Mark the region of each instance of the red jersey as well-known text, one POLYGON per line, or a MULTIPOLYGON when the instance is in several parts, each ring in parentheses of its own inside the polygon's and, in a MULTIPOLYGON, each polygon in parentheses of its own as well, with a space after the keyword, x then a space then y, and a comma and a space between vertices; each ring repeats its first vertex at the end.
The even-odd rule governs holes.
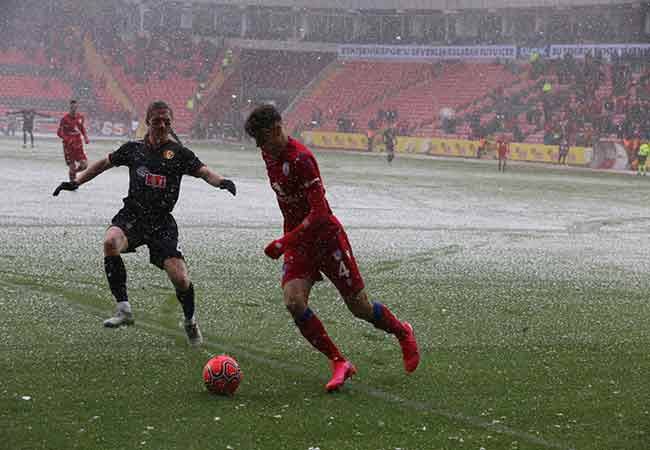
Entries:
POLYGON ((279 206, 284 218, 284 238, 287 246, 294 246, 299 242, 303 243, 310 242, 318 238, 325 238, 329 236, 328 232, 337 231, 341 226, 333 214, 325 197, 325 191, 318 166, 313 153, 301 143, 289 136, 286 152, 276 159, 262 152, 262 156, 265 162, 270 184, 276 195, 279 206))
POLYGON ((509 151, 508 144, 504 142, 500 142, 499 144, 498 142, 498 151, 499 155, 503 156, 507 155, 509 151))
POLYGON ((82 136, 87 139, 86 131, 84 125, 85 120, 83 114, 77 113, 73 116, 68 113, 66 113, 61 120, 58 128, 57 135, 62 139, 68 139, 73 137, 82 136))

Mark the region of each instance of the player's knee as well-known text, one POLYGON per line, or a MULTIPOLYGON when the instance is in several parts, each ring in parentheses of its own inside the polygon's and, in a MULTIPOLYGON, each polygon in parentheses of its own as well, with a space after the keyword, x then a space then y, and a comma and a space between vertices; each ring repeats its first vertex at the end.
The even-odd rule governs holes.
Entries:
POLYGON ((292 293, 285 293, 284 300, 285 306, 291 315, 295 318, 301 317, 305 310, 307 302, 305 297, 296 292, 292 293))
POLYGON ((182 268, 178 267, 167 268, 167 273, 170 280, 176 289, 183 291, 185 291, 189 289, 191 282, 188 275, 187 271, 182 268))
POLYGON ((367 296, 364 290, 362 290, 357 293, 349 297, 345 298, 346 305, 350 311, 355 317, 366 320, 372 320, 372 306, 368 300, 367 296))
POLYGON ((183 291, 188 290, 191 283, 187 269, 183 260, 179 258, 167 258, 164 263, 164 268, 170 280, 176 289, 183 291))
POLYGON ((191 284, 190 277, 185 274, 174 273, 169 276, 170 279, 175 288, 181 291, 187 291, 191 284))
POLYGON ((107 256, 116 256, 120 254, 120 248, 119 239, 113 236, 109 237, 106 237, 103 244, 104 248, 104 254, 107 256))
POLYGON ((126 238, 120 232, 116 232, 112 228, 106 235, 103 242, 104 252, 105 256, 118 256, 124 249, 126 245, 126 238))

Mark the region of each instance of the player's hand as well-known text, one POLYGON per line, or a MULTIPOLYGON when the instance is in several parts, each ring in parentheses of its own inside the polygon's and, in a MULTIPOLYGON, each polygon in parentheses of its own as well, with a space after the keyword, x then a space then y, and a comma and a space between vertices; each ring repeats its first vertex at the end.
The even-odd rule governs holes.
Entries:
POLYGON ((75 182, 62 182, 54 191, 52 195, 57 197, 62 190, 73 191, 77 190, 79 186, 79 184, 75 182))
POLYGON ((266 246, 264 250, 265 254, 269 257, 273 259, 277 259, 284 253, 285 249, 284 244, 279 240, 274 240, 266 246))
POLYGON ((232 180, 226 179, 224 178, 218 187, 221 189, 224 189, 231 193, 234 197, 236 194, 236 188, 235 184, 232 180))

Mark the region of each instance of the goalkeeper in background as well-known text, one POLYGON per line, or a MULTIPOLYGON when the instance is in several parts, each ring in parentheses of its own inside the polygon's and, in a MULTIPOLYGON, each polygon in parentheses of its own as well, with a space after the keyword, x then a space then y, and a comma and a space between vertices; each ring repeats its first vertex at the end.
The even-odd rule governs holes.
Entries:
POLYGON ((157 101, 149 105, 146 115, 147 133, 142 141, 130 141, 90 166, 87 170, 79 174, 70 182, 63 182, 52 194, 57 197, 61 190, 75 190, 105 171, 118 166, 129 167, 129 189, 127 197, 123 199, 124 206, 113 218, 104 238, 104 265, 109 287, 117 303, 116 315, 103 322, 105 327, 114 328, 135 323, 127 292, 127 274, 121 255, 144 245, 149 249, 150 263, 165 271, 174 286, 185 317, 184 326, 190 345, 199 346, 202 342, 202 337, 195 315, 194 287, 189 278, 186 264, 178 244, 178 231, 176 222, 171 213, 178 199, 181 180, 184 174, 200 178, 212 186, 228 190, 232 195, 236 194, 235 183, 210 170, 192 151, 169 138, 170 133, 175 137, 171 126, 173 118, 172 110, 165 102, 157 101))
POLYGON ((27 144, 27 135, 29 134, 30 138, 31 148, 35 148, 34 141, 34 137, 33 133, 34 129, 35 119, 37 116, 47 118, 52 117, 47 114, 40 113, 33 109, 25 109, 21 110, 12 112, 7 112, 6 115, 15 117, 17 115, 22 115, 23 123, 23 148, 26 148, 27 144))

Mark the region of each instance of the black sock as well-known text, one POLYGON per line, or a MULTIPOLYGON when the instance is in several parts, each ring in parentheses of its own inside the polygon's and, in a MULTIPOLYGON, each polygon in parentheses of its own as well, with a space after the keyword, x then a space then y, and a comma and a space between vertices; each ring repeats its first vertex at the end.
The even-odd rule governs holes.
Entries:
POLYGON ((122 258, 119 256, 105 256, 104 261, 104 265, 107 278, 111 291, 117 302, 123 302, 128 300, 126 285, 127 276, 125 267, 122 258))
POLYGON ((176 294, 179 301, 181 303, 186 320, 190 320, 193 318, 195 309, 194 294, 194 290, 193 283, 190 283, 188 290, 184 291, 180 291, 179 289, 176 289, 176 294))

